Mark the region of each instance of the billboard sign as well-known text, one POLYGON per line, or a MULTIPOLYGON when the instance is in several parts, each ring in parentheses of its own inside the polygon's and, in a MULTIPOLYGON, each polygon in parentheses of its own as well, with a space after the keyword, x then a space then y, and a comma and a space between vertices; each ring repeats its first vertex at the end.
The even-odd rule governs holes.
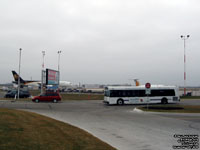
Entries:
POLYGON ((46 85, 58 85, 59 83, 59 72, 55 70, 50 69, 46 69, 46 85))

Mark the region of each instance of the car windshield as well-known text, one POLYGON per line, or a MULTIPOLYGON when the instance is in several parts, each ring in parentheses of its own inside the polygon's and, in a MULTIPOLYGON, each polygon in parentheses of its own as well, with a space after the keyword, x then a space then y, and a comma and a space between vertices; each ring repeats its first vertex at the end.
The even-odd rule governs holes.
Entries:
POLYGON ((13 94, 11 93, 15 94, 18 92, 16 91, 12 91, 9 93, 13 94))

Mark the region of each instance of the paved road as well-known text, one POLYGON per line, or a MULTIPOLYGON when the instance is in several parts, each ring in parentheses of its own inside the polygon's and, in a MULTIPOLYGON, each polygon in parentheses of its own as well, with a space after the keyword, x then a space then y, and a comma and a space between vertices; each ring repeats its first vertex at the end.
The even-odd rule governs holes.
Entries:
POLYGON ((120 150, 171 150, 173 145, 180 145, 174 137, 174 134, 191 134, 200 135, 200 114, 180 114, 152 113, 148 113, 133 111, 135 107, 134 105, 120 106, 109 106, 102 104, 102 101, 68 101, 60 103, 43 103, 21 102, 15 102, 13 103, 4 101, 0 101, 0 107, 12 108, 25 110, 30 111, 49 116, 58 120, 69 123, 85 130, 91 133, 95 136, 120 150))
POLYGON ((183 105, 200 105, 200 100, 198 99, 181 99, 180 104, 183 105))

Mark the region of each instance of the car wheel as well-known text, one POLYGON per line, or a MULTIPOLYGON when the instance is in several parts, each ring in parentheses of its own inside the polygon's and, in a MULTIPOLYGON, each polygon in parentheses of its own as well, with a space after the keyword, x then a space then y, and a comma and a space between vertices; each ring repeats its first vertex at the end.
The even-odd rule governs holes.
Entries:
POLYGON ((52 101, 55 103, 57 103, 57 100, 55 99, 52 101))
POLYGON ((39 100, 37 99, 34 101, 37 103, 39 103, 39 100))
POLYGON ((162 104, 167 104, 168 102, 167 98, 163 98, 161 101, 162 104))
POLYGON ((124 103, 123 99, 119 99, 117 102, 118 105, 123 105, 124 103))

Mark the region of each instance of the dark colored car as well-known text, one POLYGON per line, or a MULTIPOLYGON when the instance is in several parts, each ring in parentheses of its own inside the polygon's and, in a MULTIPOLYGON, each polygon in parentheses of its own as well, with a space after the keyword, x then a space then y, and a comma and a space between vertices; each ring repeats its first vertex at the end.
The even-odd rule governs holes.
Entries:
MULTIPOLYGON (((18 96, 18 91, 16 90, 10 90, 12 91, 8 91, 5 95, 4 97, 7 98, 14 98, 18 96)), ((28 91, 24 91, 20 90, 19 94, 19 98, 26 98, 30 97, 30 93, 28 91)))
POLYGON ((52 102, 57 103, 55 102, 61 101, 61 97, 59 93, 55 92, 48 92, 43 94, 42 94, 38 96, 33 97, 32 101, 34 102, 38 102, 37 103, 41 101, 46 102, 52 102))

